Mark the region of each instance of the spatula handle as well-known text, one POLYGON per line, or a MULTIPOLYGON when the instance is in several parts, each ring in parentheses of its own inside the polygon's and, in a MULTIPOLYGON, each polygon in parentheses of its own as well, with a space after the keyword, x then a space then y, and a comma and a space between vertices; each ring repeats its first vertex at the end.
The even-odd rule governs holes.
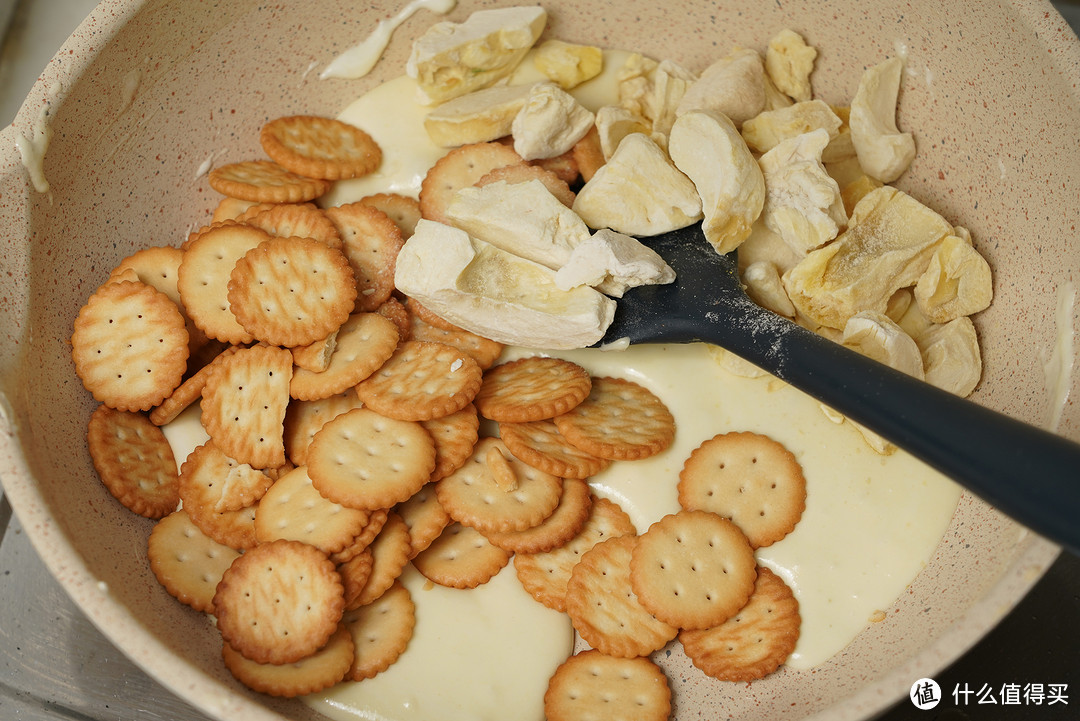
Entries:
POLYGON ((1075 553, 1080 553, 1080 444, 986 408, 881 364, 748 303, 746 312, 756 316, 739 328, 696 325, 699 336, 704 330, 714 336, 700 338, 721 345, 765 369, 892 442, 932 466, 1026 526, 1075 553))

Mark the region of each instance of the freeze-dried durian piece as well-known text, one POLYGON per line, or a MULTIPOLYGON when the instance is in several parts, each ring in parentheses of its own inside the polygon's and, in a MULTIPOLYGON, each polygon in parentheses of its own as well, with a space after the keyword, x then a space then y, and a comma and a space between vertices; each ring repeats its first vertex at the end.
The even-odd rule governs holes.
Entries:
POLYGON ((803 37, 791 29, 784 29, 770 39, 765 56, 765 66, 768 76, 778 89, 796 101, 806 101, 812 97, 810 78, 818 51, 811 46, 807 45, 803 37))
POLYGON ((723 254, 735 249, 749 236, 754 223, 761 213, 765 202, 766 184, 762 171, 732 121, 718 111, 698 110, 682 114, 671 128, 668 151, 676 167, 692 180, 700 199, 704 219, 702 232, 718 253, 723 254))
POLYGON ((988 307, 993 295, 991 270, 986 260, 967 240, 951 234, 943 240, 933 255, 926 270, 920 277, 914 291, 915 298, 925 316, 935 323, 945 323, 961 316, 971 315, 988 307))
POLYGON ((847 221, 839 186, 828 174, 820 161, 820 155, 830 137, 825 129, 820 129, 783 141, 760 157, 759 164, 764 176, 766 193, 762 214, 765 224, 800 254, 820 246, 836 237, 840 229, 847 221))
POLYGON ((834 241, 810 253, 782 277, 790 298, 798 311, 820 325, 841 329, 855 313, 864 310, 885 311, 889 299, 897 289, 913 285, 927 268, 931 257, 940 241, 952 232, 952 226, 940 215, 905 193, 890 186, 883 186, 867 194, 855 208, 846 230, 834 241))
POLYGON ((838 136, 843 123, 841 119, 828 104, 820 100, 810 100, 793 104, 777 110, 767 110, 744 122, 741 129, 743 137, 749 147, 757 153, 765 153, 783 141, 821 128, 828 132, 830 144, 838 136))
POLYGON ((915 339, 922 353, 926 381, 938 387, 963 397, 968 396, 977 386, 982 374, 981 354, 976 329, 968 316, 962 316, 944 324, 933 325, 915 339))
POLYGON ((879 362, 919 379, 923 379, 924 375, 922 355, 914 339, 885 314, 874 311, 863 311, 851 317, 845 325, 843 337, 843 345, 879 362))
POLYGON ((905 171, 915 156, 916 151, 914 139, 911 133, 898 131, 895 119, 897 101, 904 62, 899 58, 892 58, 868 69, 863 73, 855 96, 851 104, 850 122, 852 137, 860 165, 869 174, 886 183, 893 181, 905 171))

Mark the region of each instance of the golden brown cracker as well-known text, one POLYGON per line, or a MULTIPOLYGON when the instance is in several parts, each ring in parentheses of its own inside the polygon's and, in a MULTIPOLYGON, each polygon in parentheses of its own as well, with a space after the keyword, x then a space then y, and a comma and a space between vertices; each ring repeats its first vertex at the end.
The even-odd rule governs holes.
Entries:
POLYGON ((239 350, 239 346, 228 346, 210 361, 188 377, 166 398, 150 411, 149 418, 155 425, 162 426, 172 421, 200 398, 207 379, 221 359, 239 350))
POLYGON ((380 533, 388 518, 391 509, 379 509, 368 513, 368 520, 361 531, 356 536, 351 543, 340 551, 330 554, 330 559, 337 564, 342 564, 365 551, 380 533))
POLYGON ((386 517, 386 521, 368 548, 372 556, 372 568, 367 581, 357 596, 347 604, 348 610, 374 602, 390 589, 401 575, 410 557, 411 546, 408 527, 396 512, 390 511, 386 517))
POLYGON ((475 401, 478 411, 486 418, 500 422, 519 423, 549 419, 573 409, 588 396, 593 381, 587 371, 576 363, 554 357, 530 356, 491 367, 486 373, 475 401))
POLYGON ((311 203, 288 203, 284 204, 274 204, 268 207, 259 206, 258 212, 245 216, 242 222, 259 228, 276 237, 299 237, 315 239, 332 248, 341 249, 343 245, 340 235, 333 224, 320 208, 311 203))
POLYGON ((325 554, 312 546, 294 540, 278 540, 257 545, 236 558, 224 574, 213 599, 217 627, 226 643, 245 657, 258 663, 286 664, 295 662, 314 653, 326 643, 338 628, 344 608, 343 589, 339 575, 325 554))
POLYGON ((255 516, 255 531, 257 540, 261 543, 284 539, 300 541, 317 548, 327 554, 333 554, 349 546, 369 521, 369 514, 365 511, 344 507, 322 496, 313 486, 306 466, 298 466, 276 480, 260 501, 255 516))
POLYGON ((497 168, 487 173, 476 181, 474 185, 479 187, 496 182, 504 182, 511 184, 526 182, 532 180, 539 180, 552 195, 568 208, 573 206, 576 195, 569 185, 567 181, 554 171, 535 164, 515 164, 497 168))
POLYGON ((376 312, 385 317, 393 322, 399 333, 399 337, 402 341, 411 339, 411 318, 408 311, 403 303, 396 298, 392 296, 376 308, 376 312))
POLYGON ((570 185, 576 184, 580 176, 580 171, 572 148, 560 155, 548 158, 540 158, 530 161, 530 164, 554 173, 558 178, 570 185))
POLYGON ((426 549, 413 558, 413 565, 429 580, 442 586, 461 589, 474 588, 485 583, 497 574, 509 561, 511 554, 493 545, 477 530, 455 522, 450 524, 426 549))
POLYGON ((189 242, 178 271, 178 289, 189 317, 210 338, 233 344, 251 343, 255 338, 242 327, 233 314, 228 299, 228 287, 234 266, 246 253, 272 237, 260 229, 227 220, 201 232, 189 242))
POLYGON ((368 174, 378 168, 382 160, 381 148, 365 131, 337 119, 308 115, 296 115, 277 118, 265 124, 260 131, 260 143, 269 157, 287 170, 307 177, 335 180, 354 178, 368 174))
POLYGON ((499 424, 499 434, 506 446, 515 457, 533 467, 548 473, 565 478, 585 479, 599 472, 608 466, 611 461, 593 456, 572 445, 562 437, 553 421, 548 420, 499 424))
POLYGON ((409 530, 410 546, 410 559, 425 550, 442 532, 451 522, 450 517, 439 503, 434 484, 430 483, 424 486, 411 497, 395 506, 395 512, 402 518, 409 530))
POLYGON ((631 534, 601 541, 584 553, 574 567, 567 585, 566 598, 566 610, 576 631, 591 646, 608 655, 625 658, 645 656, 663 647, 677 635, 678 628, 654 617, 639 601, 631 588, 629 567, 632 553, 638 539, 631 534))
POLYGON ((358 202, 375 207, 384 213, 396 223, 401 231, 403 239, 407 239, 414 233, 416 224, 422 217, 418 200, 414 198, 396 193, 378 193, 361 198, 358 202))
POLYGON ((497 361, 504 348, 503 344, 460 328, 452 329, 445 327, 438 327, 430 324, 413 315, 411 321, 411 329, 410 338, 419 341, 439 342, 459 349, 470 355, 484 371, 489 368, 497 361))
POLYGON ((220 450, 230 457, 259 469, 279 467, 286 462, 283 438, 283 422, 289 399, 289 391, 292 374, 292 357, 288 350, 272 346, 258 345, 239 350, 223 359, 207 380, 203 390, 201 405, 203 427, 220 450))
POLYGON ((311 238, 284 238, 274 237, 262 242, 235 262, 227 286, 227 298, 231 312, 241 326, 257 340, 286 347, 303 346, 325 338, 340 327, 352 312, 357 290, 351 266, 342 252, 311 238))
POLYGON ((490 449, 506 452, 505 446, 498 438, 482 438, 477 443, 473 453, 463 466, 436 484, 436 491, 440 504, 454 520, 485 533, 494 532, 520 531, 538 525, 554 511, 558 504, 562 489, 561 479, 509 457, 517 482, 515 490, 507 491, 501 488, 487 460, 487 454, 490 449))
POLYGON ((374 558, 371 547, 367 547, 348 560, 336 563, 337 570, 342 579, 344 590, 346 609, 360 605, 354 603, 359 597, 371 577, 374 566, 374 558))
POLYGON ((516 573, 523 586, 537 601, 550 608, 560 611, 565 611, 566 586, 573 569, 582 554, 604 539, 637 533, 628 515, 614 502, 608 499, 593 497, 588 519, 577 534, 563 545, 546 552, 517 554, 514 559, 516 573))
POLYGON ((708 675, 724 681, 747 682, 762 678, 777 669, 793 652, 800 634, 801 620, 798 603, 792 591, 779 576, 765 567, 758 569, 754 590, 745 606, 723 624, 703 630, 682 630, 679 636, 685 651, 693 664, 708 675))
POLYGON ((595 649, 587 649, 572 656, 559 666, 549 681, 544 697, 544 708, 546 721, 580 721, 584 719, 623 719, 637 721, 666 721, 671 715, 671 693, 667 678, 661 668, 647 657, 620 658, 604 654, 595 649))
POLYGON ((660 620, 683 629, 707 628, 724 622, 746 603, 754 586, 756 567, 753 550, 742 531, 730 521, 710 512, 686 510, 664 516, 639 537, 630 562, 631 585, 641 605, 660 620))
POLYGON ((254 524, 258 503, 244 508, 232 511, 216 512, 208 508, 191 507, 185 509, 192 523, 207 536, 218 543, 238 551, 243 551, 258 545, 254 524))
POLYGON ((343 250, 353 270, 357 285, 358 293, 355 304, 355 311, 374 311, 389 298, 394 289, 394 278, 397 254, 405 243, 401 231, 395 222, 378 208, 358 201, 325 209, 325 213, 334 225, 342 239, 343 250))
POLYGON ((375 372, 392 356, 398 345, 399 337, 397 329, 393 322, 377 313, 362 312, 351 315, 338 330, 335 347, 326 370, 318 373, 298 367, 294 371, 290 387, 290 397, 299 400, 318 400, 342 393, 352 388, 375 372))
POLYGON ((459 349, 441 343, 412 340, 400 344, 389 359, 377 370, 356 386, 357 393, 365 405, 386 416, 403 420, 424 421, 449 415, 458 411, 470 404, 478 391, 482 380, 482 370, 472 357, 459 349))
POLYGON ((235 678, 253 690, 276 697, 289 698, 315 693, 335 685, 347 676, 355 655, 355 648, 351 632, 342 624, 322 648, 296 662, 281 664, 259 663, 246 658, 227 643, 223 644, 223 660, 226 667, 235 678))
POLYGON ((150 533, 147 552, 151 570, 168 593, 183 603, 198 611, 213 613, 213 597, 222 575, 240 553, 211 539, 195 526, 185 511, 178 510, 159 520, 150 533))
POLYGON ((212 169, 207 176, 209 185, 215 190, 230 197, 260 203, 299 203, 313 200, 325 194, 331 185, 327 180, 306 177, 289 171, 275 162, 263 160, 234 162, 212 169))
POLYGON ((237 510, 253 505, 263 496, 274 482, 269 476, 245 463, 241 463, 222 452, 213 441, 209 440, 192 451, 181 465, 179 479, 179 493, 185 509, 198 508, 217 513, 237 510))
POLYGON ((121 281, 106 284, 95 291, 78 313, 71 338, 72 356, 76 373, 86 389, 100 402, 121 411, 145 411, 158 404, 180 385, 187 366, 189 337, 182 313, 166 295, 141 282, 121 281))
POLYGON ((179 484, 177 467, 171 447, 160 428, 156 426, 142 413, 116 410, 100 404, 91 415, 87 431, 87 442, 91 458, 101 480, 110 493, 124 506, 138 515, 150 518, 162 518, 175 510, 179 502, 179 484))
POLYGON ((784 537, 795 528, 805 508, 806 482, 800 465, 794 455, 780 443, 765 435, 749 432, 731 432, 715 436, 701 444, 685 461, 678 484, 679 501, 682 508, 707 510, 731 519, 746 535, 754 548, 768 546, 784 537))
POLYGON ((324 424, 312 439, 307 456, 308 472, 316 489, 327 498, 348 507, 369 510, 389 507, 410 497, 426 483, 435 467, 435 445, 430 435, 419 423, 391 418, 365 407, 341 414, 324 424))
POLYGON ((306 465, 308 449, 312 438, 325 423, 343 413, 363 406, 361 402, 352 391, 312 401, 291 400, 288 406, 284 422, 284 442, 288 458, 297 466, 306 465))
POLYGON ((262 205, 252 201, 247 201, 226 196, 220 200, 212 213, 211 223, 219 222, 225 220, 237 220, 251 208, 257 205, 262 205))
POLYGON ((359 681, 373 677, 393 664, 405 650, 412 636, 415 625, 415 605, 407 588, 399 583, 395 584, 374 602, 344 613, 343 623, 352 634, 355 647, 354 660, 348 676, 354 681, 359 681))
POLYGON ((662 400, 643 386, 624 378, 605 377, 594 378, 588 397, 567 413, 557 416, 554 420, 561 434, 572 444, 592 455, 613 460, 636 460, 654 455, 669 447, 674 438, 675 428, 674 418, 662 400))
POLYGON ((423 304, 411 297, 406 297, 404 304, 407 312, 419 320, 438 329, 448 331, 462 331, 460 327, 443 318, 423 304))
POLYGON ((440 480, 462 466, 472 453, 479 436, 480 419, 474 405, 470 404, 462 409, 451 414, 421 422, 432 437, 436 447, 436 467, 430 479, 433 482, 440 480))
POLYGON ((450 224, 446 210, 454 194, 462 188, 472 186, 485 175, 496 168, 523 163, 521 157, 509 146, 496 142, 489 142, 465 145, 454 149, 441 158, 429 169, 422 182, 418 197, 422 218, 450 224))
POLYGON ((589 487, 582 479, 564 478, 562 482, 563 487, 558 506, 545 520, 536 526, 516 532, 488 533, 484 535, 495 545, 509 552, 516 553, 539 553, 551 550, 566 543, 579 533, 589 516, 592 500, 589 487))

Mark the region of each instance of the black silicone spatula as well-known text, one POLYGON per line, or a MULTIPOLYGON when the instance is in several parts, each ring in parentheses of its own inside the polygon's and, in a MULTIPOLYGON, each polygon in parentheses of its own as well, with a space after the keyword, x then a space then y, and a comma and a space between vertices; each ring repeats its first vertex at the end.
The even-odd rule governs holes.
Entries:
POLYGON ((738 276, 736 254, 719 255, 705 239, 697 224, 674 232, 641 240, 670 263, 678 276, 673 284, 633 288, 619 300, 615 318, 601 343, 629 339, 631 344, 708 342, 724 347, 860 423, 940 471, 1023 525, 1080 554, 1080 445, 964 399, 874 361, 803 328, 755 304, 744 293, 738 276))

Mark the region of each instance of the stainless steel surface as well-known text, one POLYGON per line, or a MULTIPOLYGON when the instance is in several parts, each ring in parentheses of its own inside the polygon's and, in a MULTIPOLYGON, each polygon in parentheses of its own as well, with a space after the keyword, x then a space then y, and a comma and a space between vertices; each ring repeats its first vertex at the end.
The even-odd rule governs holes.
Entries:
MULTIPOLYGON (((149 678, 96 630, 47 571, 4 499, 0 496, 0 721, 52 721, 78 719, 86 721, 206 721, 210 720, 149 678)), ((993 719, 1075 719, 1080 701, 1080 559, 1066 553, 1000 627, 938 678, 946 695, 958 682, 972 685, 1036 682, 1068 684, 1068 704, 1054 707, 1025 705, 956 707, 948 697, 934 712, 920 712, 905 700, 884 715, 882 721, 925 719, 989 721, 993 719), (1045 645, 1046 638, 1058 638, 1057 644, 1045 645)), ((8 122, 47 60, 93 6, 90 0, 22 0, 0 58, 0 122, 8 122)), ((1055 4, 1074 28, 1080 28, 1080 3, 1065 1, 1055 4)))

